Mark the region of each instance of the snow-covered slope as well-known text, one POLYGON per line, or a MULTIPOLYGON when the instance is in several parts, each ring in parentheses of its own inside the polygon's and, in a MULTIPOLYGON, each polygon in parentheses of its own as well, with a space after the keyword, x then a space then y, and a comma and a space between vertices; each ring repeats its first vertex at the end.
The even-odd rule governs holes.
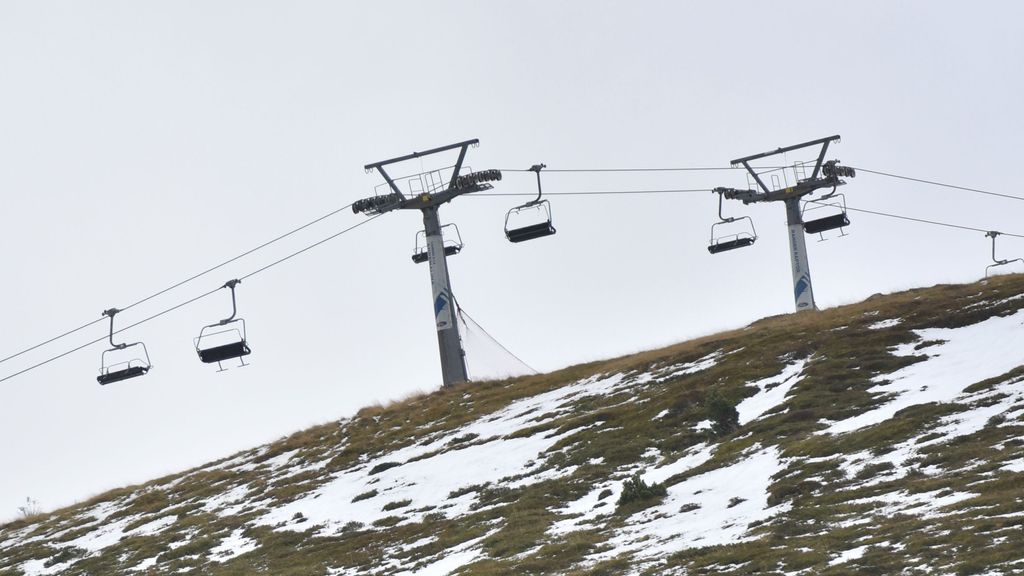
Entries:
POLYGON ((81 505, 0 527, 0 574, 405 574, 1024 574, 1024 278, 1013 276, 967 286, 944 286, 902 293, 828 311, 766 319, 748 328, 626 358, 569 368, 561 372, 445 390, 310 430, 192 471, 103 495, 81 505))

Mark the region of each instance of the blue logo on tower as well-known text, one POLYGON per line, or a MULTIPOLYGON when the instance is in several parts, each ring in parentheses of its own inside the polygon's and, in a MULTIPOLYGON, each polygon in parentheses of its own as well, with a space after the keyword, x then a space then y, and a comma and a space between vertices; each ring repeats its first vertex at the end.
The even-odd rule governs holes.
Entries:
POLYGON ((438 294, 438 295, 435 301, 435 317, 441 314, 442 311, 444 310, 448 303, 448 295, 443 291, 438 294))
POLYGON ((795 298, 798 302, 805 291, 806 292, 810 287, 810 282, 808 276, 804 273, 795 284, 795 298))

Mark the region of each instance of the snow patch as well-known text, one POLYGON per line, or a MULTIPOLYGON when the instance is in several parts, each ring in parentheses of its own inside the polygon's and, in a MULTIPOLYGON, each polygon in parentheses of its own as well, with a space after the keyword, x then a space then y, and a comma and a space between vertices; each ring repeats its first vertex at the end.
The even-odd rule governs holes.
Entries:
POLYGON ((152 557, 144 560, 135 566, 129 569, 129 571, 138 572, 145 571, 152 567, 156 565, 157 561, 157 557, 152 557))
POLYGON ((878 503, 884 505, 875 510, 874 514, 890 517, 898 513, 902 514, 922 516, 933 518, 943 515, 938 512, 942 509, 968 499, 978 497, 976 493, 958 492, 950 492, 944 494, 941 490, 929 492, 912 494, 904 490, 900 490, 876 496, 850 501, 850 504, 878 503))
POLYGON ((120 541, 125 535, 125 527, 132 522, 138 519, 138 516, 133 515, 119 520, 115 522, 102 526, 97 529, 69 542, 68 545, 88 550, 91 553, 95 553, 120 541))
POLYGON ((52 566, 46 569, 45 564, 46 560, 40 559, 35 560, 30 560, 21 564, 19 568, 23 572, 24 576, 43 576, 56 573, 56 571, 64 568, 64 565, 52 566))
POLYGON ((1018 473, 1024 472, 1024 458, 1019 459, 1006 462, 1000 469, 1006 471, 1018 473))
POLYGON ((168 515, 142 525, 129 532, 132 535, 151 535, 156 534, 162 531, 166 528, 172 525, 177 521, 178 517, 177 515, 168 515))
POLYGON ((237 510, 243 507, 248 503, 245 498, 249 491, 248 484, 234 487, 227 491, 216 495, 206 500, 203 505, 202 510, 206 512, 214 512, 233 504, 240 504, 230 511, 226 510, 220 515, 227 515, 237 513, 237 510))
POLYGON ((758 392, 753 396, 745 399, 736 406, 739 416, 739 424, 744 425, 754 420, 784 402, 791 389, 798 381, 808 360, 804 359, 785 366, 782 372, 778 375, 754 382, 748 385, 758 387, 758 392))
POLYGON ((889 319, 876 322, 868 326, 868 329, 875 330, 885 329, 893 327, 898 325, 902 323, 902 318, 896 318, 894 319, 889 319))
POLYGON ((761 521, 788 510, 789 504, 770 508, 767 503, 771 477, 785 467, 776 447, 762 449, 731 465, 696 476, 668 488, 668 495, 663 503, 631 516, 626 523, 608 542, 612 550, 594 555, 589 560, 596 562, 628 552, 642 558, 662 557, 685 549, 735 543, 752 539, 747 535, 749 524, 761 521))
POLYGON ((307 529, 309 524, 291 525, 289 520, 300 512, 314 525, 323 525, 322 535, 338 534, 346 523, 357 522, 368 524, 389 516, 402 515, 404 521, 420 521, 426 513, 439 512, 451 517, 467 513, 477 498, 474 487, 517 477, 515 486, 524 486, 572 473, 576 469, 544 469, 542 455, 556 444, 584 429, 578 428, 557 435, 546 430, 529 436, 507 437, 525 429, 541 426, 573 411, 578 400, 591 396, 609 396, 636 384, 635 379, 627 380, 622 373, 608 376, 594 376, 564 387, 513 402, 504 408, 459 428, 439 434, 426 442, 384 453, 333 475, 324 485, 296 500, 276 508, 257 520, 258 524, 293 530, 307 529), (399 510, 383 511, 383 505, 406 500, 411 502, 399 510), (456 441, 467 437, 473 440, 467 445, 456 441), (464 492, 460 497, 448 498, 452 492, 464 492), (373 494, 354 502, 355 497, 373 494), (380 465, 390 465, 382 471, 380 465))
POLYGON ((411 571, 396 572, 395 576, 446 576, 475 560, 483 554, 482 547, 476 546, 498 530, 494 530, 478 538, 463 543, 447 550, 438 555, 439 559, 421 568, 411 571))
MULTIPOLYGON (((597 485, 583 497, 568 504, 564 507, 552 511, 571 518, 555 522, 548 530, 549 534, 558 535, 593 527, 595 521, 614 512, 617 502, 622 490, 622 481, 610 480, 597 485)), ((695 468, 708 461, 713 453, 714 447, 703 443, 692 448, 677 460, 653 469, 643 474, 642 478, 645 483, 661 483, 673 476, 695 468)), ((627 470, 620 476, 629 477, 634 470, 627 470)))
POLYGON ((710 460, 715 450, 715 446, 702 443, 690 449, 681 457, 675 461, 661 466, 647 472, 642 475, 643 481, 649 484, 654 483, 661 483, 674 476, 695 468, 710 460))
POLYGON ((663 369, 653 374, 653 378, 665 379, 694 374, 708 369, 716 365, 724 355, 720 349, 693 362, 674 365, 663 369))
POLYGON ((944 403, 954 399, 972 384, 1004 374, 1024 363, 1024 349, 1018 342, 1024 320, 1024 309, 1009 316, 991 318, 973 325, 953 329, 933 328, 914 331, 924 340, 942 340, 940 344, 923 349, 928 356, 927 360, 905 367, 887 376, 876 376, 875 381, 881 383, 868 390, 879 395, 892 395, 893 399, 878 407, 856 416, 833 423, 826 431, 832 435, 856 431, 892 418, 899 411, 910 406, 934 402, 944 403))
MULTIPOLYGON (((402 515, 405 520, 420 521, 428 512, 439 512, 450 518, 467 513, 477 498, 476 492, 470 491, 456 498, 447 498, 452 493, 522 475, 515 485, 523 486, 563 475, 571 470, 541 470, 537 461, 543 453, 562 440, 577 433, 579 428, 560 434, 542 432, 526 437, 499 439, 454 449, 410 461, 408 450, 383 455, 366 465, 357 466, 336 474, 332 480, 303 497, 275 509, 256 521, 259 525, 276 525, 285 523, 299 512, 315 525, 323 525, 322 535, 339 534, 346 523, 352 522, 371 523, 389 516, 402 515), (370 475, 374 465, 392 461, 401 464, 370 475), (406 500, 411 502, 398 510, 385 511, 383 507, 389 503, 406 500), (376 491, 375 495, 353 502, 356 496, 376 491), (529 469, 537 471, 530 476, 529 469)), ((282 526, 282 529, 305 530, 309 525, 282 526)))
POLYGON ((217 562, 221 563, 256 549, 259 545, 255 540, 248 538, 243 535, 243 529, 240 528, 235 530, 216 547, 210 550, 210 559, 217 562))
POLYGON ((828 565, 833 566, 851 561, 852 560, 860 559, 868 548, 868 546, 862 546, 850 549, 843 552, 836 557, 829 561, 828 565))

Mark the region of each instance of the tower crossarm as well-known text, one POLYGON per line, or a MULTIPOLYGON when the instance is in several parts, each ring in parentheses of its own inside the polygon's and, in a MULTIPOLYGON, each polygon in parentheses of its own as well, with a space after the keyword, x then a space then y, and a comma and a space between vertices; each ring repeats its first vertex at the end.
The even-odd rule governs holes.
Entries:
POLYGON ((369 171, 377 170, 390 188, 391 192, 361 199, 352 204, 352 210, 356 213, 378 214, 400 209, 421 210, 446 203, 463 194, 488 190, 493 187, 487 182, 501 180, 502 174, 497 170, 484 170, 461 175, 464 160, 469 147, 479 145, 479 140, 473 139, 453 144, 365 165, 364 170, 369 171), (438 191, 426 191, 411 196, 406 196, 395 181, 388 173, 385 167, 394 164, 451 150, 459 150, 458 160, 452 168, 452 173, 447 187, 438 191))
POLYGON ((732 166, 742 165, 757 185, 758 190, 741 190, 731 189, 724 195, 727 198, 740 200, 746 204, 757 202, 783 201, 808 195, 822 188, 834 188, 846 184, 840 177, 852 177, 856 175, 853 169, 838 165, 838 160, 825 162, 824 159, 830 144, 841 140, 839 134, 828 137, 814 140, 736 159, 731 161, 732 166), (810 177, 798 181, 792 186, 776 189, 770 189, 750 162, 815 146, 820 147, 810 177))

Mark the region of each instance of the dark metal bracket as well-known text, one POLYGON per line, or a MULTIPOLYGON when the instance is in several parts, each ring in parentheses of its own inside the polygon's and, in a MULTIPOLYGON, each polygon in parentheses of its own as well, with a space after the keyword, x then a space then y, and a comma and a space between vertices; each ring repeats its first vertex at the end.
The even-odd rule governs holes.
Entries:
POLYGON ((109 340, 112 347, 119 350, 126 348, 129 345, 125 343, 118 344, 114 343, 113 339, 114 331, 114 316, 122 310, 116 308, 113 308, 103 311, 103 315, 110 317, 109 340))
POLYGON ((225 283, 224 288, 228 288, 231 290, 232 308, 232 313, 230 317, 219 321, 218 325, 224 325, 234 320, 237 314, 237 308, 235 290, 236 286, 242 282, 238 279, 232 279, 225 283))
POLYGON ((382 213, 398 209, 411 209, 422 210, 448 202, 460 195, 485 190, 492 188, 487 182, 501 179, 501 172, 497 170, 486 170, 462 176, 461 172, 469 146, 479 146, 478 138, 435 148, 365 165, 364 169, 368 171, 377 170, 385 180, 392 192, 386 195, 369 197, 357 201, 352 205, 353 212, 382 213), (385 166, 456 149, 460 151, 446 189, 431 194, 426 192, 417 196, 409 198, 403 194, 395 181, 385 170, 385 166))
POLYGON ((824 187, 835 187, 845 184, 839 176, 855 177, 855 172, 849 168, 838 166, 837 161, 823 162, 830 143, 840 141, 839 134, 828 137, 814 140, 770 151, 732 160, 731 166, 742 165, 755 181, 760 191, 750 190, 723 189, 727 198, 741 200, 745 203, 782 200, 806 195, 824 187), (811 177, 798 182, 794 185, 780 190, 771 190, 749 162, 815 146, 820 146, 811 177))

